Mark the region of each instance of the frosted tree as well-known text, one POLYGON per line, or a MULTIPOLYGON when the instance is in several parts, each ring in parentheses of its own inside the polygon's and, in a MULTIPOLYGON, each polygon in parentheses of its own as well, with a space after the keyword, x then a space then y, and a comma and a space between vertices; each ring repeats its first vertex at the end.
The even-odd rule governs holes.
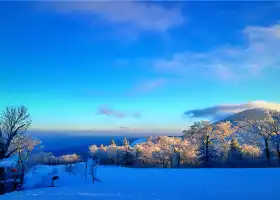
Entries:
POLYGON ((102 144, 98 147, 95 145, 91 145, 89 148, 90 152, 90 156, 91 155, 93 159, 99 159, 100 161, 100 162, 104 163, 108 163, 109 159, 108 159, 109 157, 107 151, 107 146, 105 146, 102 144))
POLYGON ((108 146, 106 151, 108 155, 108 160, 109 158, 110 162, 115 163, 114 160, 115 153, 116 151, 116 147, 110 145, 108 146))
POLYGON ((132 147, 129 146, 129 142, 126 137, 125 137, 123 141, 123 145, 122 147, 123 151, 122 160, 122 164, 126 166, 133 165, 133 164, 135 160, 135 155, 132 147))
POLYGON ((154 145, 153 158, 160 166, 165 168, 168 167, 169 163, 171 164, 171 167, 173 167, 174 155, 173 155, 176 150, 175 150, 173 146, 173 142, 171 137, 163 136, 158 136, 160 137, 156 137, 152 140, 155 142, 154 145))
POLYGON ((234 165, 236 162, 241 161, 242 157, 242 148, 238 141, 236 137, 233 137, 230 142, 230 145, 228 157, 228 163, 232 165, 234 165))
POLYGON ((97 159, 101 160, 100 161, 100 162, 105 163, 109 162, 108 161, 107 147, 102 144, 101 144, 98 149, 97 152, 97 159))
POLYGON ((134 159, 134 157, 130 151, 129 142, 126 137, 124 137, 123 144, 123 153, 121 158, 122 162, 125 166, 131 165, 133 163, 134 159))
POLYGON ((18 151, 18 148, 14 145, 15 143, 11 144, 13 140, 19 141, 25 137, 21 137, 21 135, 24 135, 29 127, 31 123, 31 118, 26 107, 22 106, 18 107, 8 107, 5 109, 0 117, 0 161, 1 159, 10 157, 13 154, 18 151), (14 138, 18 137, 18 139, 14 138))
POLYGON ((213 139, 209 137, 212 135, 213 129, 212 124, 211 126, 210 122, 204 121, 200 121, 202 122, 195 122, 190 128, 190 129, 184 132, 185 136, 185 137, 197 140, 199 144, 198 151, 198 156, 201 161, 205 164, 207 164, 212 154, 211 149, 213 139))
POLYGON ((136 159, 138 159, 140 157, 142 149, 143 149, 141 145, 138 144, 134 146, 135 154, 136 159))
POLYGON ((256 160, 254 159, 261 156, 261 151, 259 147, 252 145, 244 144, 241 149, 242 155, 243 157, 248 158, 254 160, 256 160))
POLYGON ((125 151, 122 156, 122 159, 123 165, 127 167, 128 166, 132 166, 134 164, 135 160, 135 155, 133 151, 125 151))
POLYGON ((153 143, 148 141, 148 142, 142 144, 137 145, 137 147, 140 152, 139 158, 142 163, 144 166, 151 163, 152 161, 153 163, 153 152, 155 151, 155 147, 153 143))
POLYGON ((116 145, 115 141, 112 139, 110 142, 110 146, 111 146, 115 147, 116 145))
POLYGON ((16 149, 16 153, 18 154, 18 160, 23 172, 25 171, 25 167, 30 155, 34 148, 40 144, 41 142, 42 141, 33 138, 29 135, 21 134, 23 135, 18 135, 13 138, 11 142, 11 146, 16 149))
POLYGON ((80 161, 81 161, 81 159, 79 155, 75 154, 65 154, 67 155, 60 156, 58 159, 60 164, 71 164, 76 163, 80 161))
POLYGON ((233 139, 233 143, 235 139, 234 138, 236 132, 239 128, 238 126, 234 126, 230 123, 232 122, 226 121, 228 122, 221 122, 215 125, 215 132, 216 136, 219 141, 219 145, 218 145, 220 149, 220 156, 222 160, 226 161, 228 158, 232 140, 230 142, 230 139, 233 139))
POLYGON ((19 165, 21 169, 22 175, 20 178, 21 180, 21 184, 23 184, 25 171, 26 171, 26 165, 30 155, 34 148, 41 143, 41 141, 33 138, 31 136, 24 134, 19 134, 21 135, 16 135, 12 140, 10 144, 10 145, 14 150, 15 148, 15 153, 19 154, 18 155, 18 159, 19 165))
POLYGON ((271 121, 270 119, 271 124, 270 122, 271 128, 273 133, 272 140, 273 143, 275 148, 276 154, 278 158, 279 166, 280 164, 280 112, 272 112, 274 113, 270 113, 271 121))
POLYGON ((248 134, 252 137, 251 141, 253 141, 252 145, 257 145, 261 147, 265 153, 265 156, 268 164, 270 164, 271 156, 271 142, 272 138, 276 135, 273 125, 275 121, 274 121, 272 117, 268 115, 268 116, 263 119, 259 120, 254 119, 252 120, 248 120, 248 119, 239 122, 239 125, 243 132, 247 133, 248 134))
POLYGON ((125 146, 127 150, 129 147, 129 142, 126 137, 124 137, 123 144, 124 148, 125 146))
POLYGON ((123 155, 125 151, 125 148, 122 146, 118 146, 115 153, 114 160, 115 158, 115 163, 118 165, 120 165, 122 158, 123 155))
POLYGON ((111 142, 109 146, 107 146, 107 150, 106 151, 108 155, 108 157, 110 161, 111 162, 118 165, 120 163, 120 159, 121 155, 119 155, 119 148, 115 143, 111 141, 111 142))
POLYGON ((152 155, 153 158, 156 162, 158 164, 162 167, 164 168, 168 167, 168 166, 170 159, 169 154, 166 149, 162 149, 158 147, 155 147, 153 152, 152 155))
POLYGON ((89 148, 89 152, 91 156, 93 159, 97 158, 98 154, 99 147, 98 149, 97 145, 91 145, 89 148))
POLYGON ((93 153, 97 151, 98 149, 97 145, 91 145, 89 148, 90 152, 93 153))
POLYGON ((99 150, 106 151, 107 147, 103 144, 102 143, 99 147, 99 150))
POLYGON ((155 142, 153 146, 154 146, 153 154, 153 158, 160 166, 165 167, 169 167, 167 166, 174 167, 180 167, 180 165, 183 161, 183 154, 187 155, 186 154, 186 151, 189 150, 189 144, 186 140, 182 140, 182 139, 178 137, 158 136, 160 137, 155 137, 153 141, 155 142))
POLYGON ((214 158, 215 154, 217 153, 217 149, 215 147, 214 143, 220 142, 224 142, 226 138, 227 138, 233 134, 237 129, 237 127, 232 127, 231 123, 229 122, 221 122, 213 126, 210 122, 206 121, 202 121, 200 122, 196 122, 191 126, 189 130, 184 131, 185 137, 191 140, 198 141, 199 145, 198 150, 198 155, 203 164, 207 166, 208 165, 210 160, 214 158))
POLYGON ((180 153, 181 159, 183 163, 189 164, 193 167, 197 167, 196 166, 198 163, 198 158, 196 153, 198 148, 196 143, 193 143, 185 139, 180 143, 180 153))
POLYGON ((184 150, 184 148, 188 145, 186 140, 183 142, 181 138, 175 137, 165 137, 167 138, 166 151, 169 155, 171 167, 174 167, 179 168, 181 163, 182 163, 182 154, 184 150))
POLYGON ((157 136, 159 137, 152 137, 154 138, 145 142, 134 146, 134 151, 137 159, 141 161, 144 166, 149 165, 153 165, 155 164, 161 167, 165 168, 169 167, 173 167, 177 168, 181 166, 181 164, 189 164, 195 167, 197 163, 196 148, 197 150, 196 144, 194 144, 185 139, 183 140, 179 137, 157 136))

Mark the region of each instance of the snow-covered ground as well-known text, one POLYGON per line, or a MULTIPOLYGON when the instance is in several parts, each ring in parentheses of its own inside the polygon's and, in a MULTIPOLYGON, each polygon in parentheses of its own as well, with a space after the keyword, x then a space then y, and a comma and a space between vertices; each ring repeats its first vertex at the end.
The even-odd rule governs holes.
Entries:
POLYGON ((12 156, 10 158, 6 158, 0 161, 0 167, 13 167, 17 165, 18 160, 18 156, 16 155, 12 156))
POLYGON ((92 184, 90 175, 86 180, 84 176, 83 163, 73 168, 76 175, 66 175, 63 169, 64 166, 58 167, 55 171, 48 166, 43 166, 36 169, 38 176, 29 174, 26 180, 26 184, 30 186, 34 186, 34 179, 38 179, 44 177, 41 172, 52 171, 53 174, 49 174, 49 176, 56 174, 60 175, 60 179, 55 184, 61 186, 56 188, 47 188, 31 189, 23 191, 6 194, 0 197, 1 200, 31 200, 35 199, 46 200, 85 200, 89 199, 100 200, 118 199, 131 200, 155 200, 164 199, 168 200, 185 199, 189 199, 194 200, 199 199, 208 200, 206 199, 217 200, 234 200, 238 199, 251 200, 279 200, 279 186, 280 169, 140 169, 116 167, 109 167, 101 166, 98 170, 98 177, 103 181, 92 184))

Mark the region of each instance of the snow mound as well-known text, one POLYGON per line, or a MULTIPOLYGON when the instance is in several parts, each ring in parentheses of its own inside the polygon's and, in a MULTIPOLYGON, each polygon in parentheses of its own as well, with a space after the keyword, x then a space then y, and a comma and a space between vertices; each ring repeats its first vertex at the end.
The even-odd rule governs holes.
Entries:
POLYGON ((18 157, 19 156, 15 155, 8 158, 6 158, 1 161, 0 162, 0 167, 13 167, 17 165, 18 161, 18 157))
POLYGON ((43 187, 51 186, 52 182, 52 177, 55 176, 59 176, 61 175, 63 170, 63 166, 53 166, 40 165, 33 167, 25 176, 24 184, 23 188, 26 189, 40 188, 43 187))
MULTIPOLYGON (((61 186, 59 187, 70 186, 74 186, 78 184, 91 184, 92 182, 91 176, 92 172, 91 167, 94 161, 90 160, 89 160, 87 164, 87 171, 86 168, 86 162, 74 164, 71 165, 71 173, 67 173, 70 171, 70 165, 66 166, 67 165, 38 165, 33 167, 25 176, 24 184, 23 187, 25 190, 30 189, 50 187, 52 184, 52 178, 55 176, 59 176, 59 179, 55 181, 55 186, 61 186)), ((93 172, 95 173, 95 177, 99 179, 98 175, 96 170, 93 172)))

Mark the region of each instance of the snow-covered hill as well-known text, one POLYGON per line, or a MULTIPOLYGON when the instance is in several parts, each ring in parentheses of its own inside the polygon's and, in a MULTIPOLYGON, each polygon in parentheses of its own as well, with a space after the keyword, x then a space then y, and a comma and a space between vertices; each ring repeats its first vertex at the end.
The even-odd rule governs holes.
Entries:
POLYGON ((140 138, 138 139, 137 139, 130 144, 131 147, 135 146, 135 145, 143 143, 147 141, 147 138, 140 138))
POLYGON ((268 116, 269 114, 270 113, 277 112, 277 111, 269 109, 261 108, 255 108, 253 109, 248 109, 237 113, 225 118, 226 119, 220 120, 223 121, 229 121, 233 123, 237 121, 242 121, 247 119, 248 120, 261 120, 268 116))
MULTIPOLYGON (((41 188, 28 190, 6 194, 0 197, 1 200, 72 200, 88 200, 86 199, 103 200, 121 199, 128 200, 132 199, 137 200, 154 200, 158 199, 165 200, 187 199, 196 200, 215 200, 219 199, 234 200, 238 199, 245 200, 261 200, 265 199, 274 200, 279 200, 279 185, 280 169, 192 169, 140 169, 116 167, 100 167, 98 170, 98 176, 103 181, 91 184, 91 177, 84 178, 83 164, 79 164, 79 166, 73 169, 76 175, 68 175, 62 170, 51 170, 52 167, 44 167, 44 171, 48 170, 55 171, 61 176, 57 183, 61 187, 51 188, 41 188)), ((33 179, 41 176, 38 173, 33 179)), ((41 172, 37 168, 37 173, 41 172)), ((32 177, 28 177, 31 182, 32 177)), ((59 168, 63 169, 63 165, 59 168)))

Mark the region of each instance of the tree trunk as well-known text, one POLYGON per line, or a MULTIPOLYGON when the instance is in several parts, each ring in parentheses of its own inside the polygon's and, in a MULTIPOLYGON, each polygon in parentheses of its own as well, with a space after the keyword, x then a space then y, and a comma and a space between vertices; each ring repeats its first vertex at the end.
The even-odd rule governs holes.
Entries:
POLYGON ((269 147, 268 140, 269 139, 265 138, 265 153, 268 165, 270 164, 270 152, 269 147))
MULTIPOLYGON (((4 142, 0 141, 0 160, 2 160, 3 159, 5 155, 4 154, 4 150, 5 146, 4 142)), ((1 133, 0 132, 0 134, 1 134, 1 133)))
POLYGON ((173 159, 171 154, 170 159, 170 163, 172 169, 174 165, 173 163, 173 159))
POLYGON ((94 166, 93 164, 91 168, 92 172, 92 182, 94 183, 95 178, 94 175, 94 166))
POLYGON ((21 174, 22 172, 20 179, 20 186, 23 186, 24 182, 25 168, 25 164, 22 157, 20 150, 18 153, 19 157, 19 161, 21 165, 21 174))
POLYGON ((121 165, 120 164, 120 156, 118 152, 117 154, 117 166, 121 165))
POLYGON ((181 157, 179 152, 178 154, 177 157, 177 168, 180 168, 181 157))
POLYGON ((279 165, 280 167, 280 144, 278 140, 276 144, 277 146, 277 152, 279 165))
POLYGON ((206 150, 205 156, 205 160, 207 164, 209 160, 209 145, 207 140, 205 147, 205 152, 206 150))
POLYGON ((87 169, 88 161, 87 159, 86 164, 85 177, 86 179, 87 175, 87 169))

